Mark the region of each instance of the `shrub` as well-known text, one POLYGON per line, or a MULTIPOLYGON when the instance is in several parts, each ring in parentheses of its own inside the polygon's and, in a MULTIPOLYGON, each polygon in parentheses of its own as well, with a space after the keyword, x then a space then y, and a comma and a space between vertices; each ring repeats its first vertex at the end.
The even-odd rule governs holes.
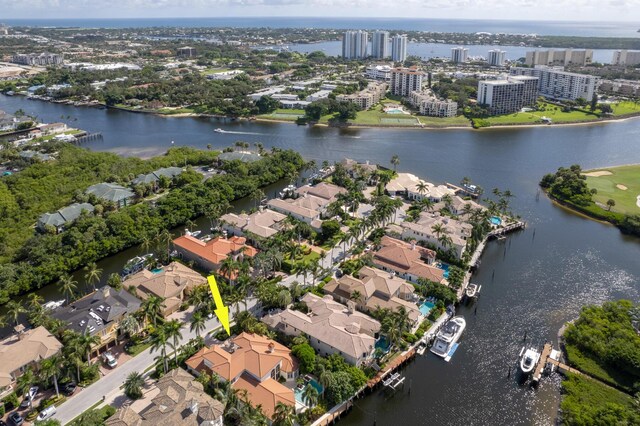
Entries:
POLYGON ((3 399, 2 401, 7 412, 11 410, 19 405, 19 401, 17 396, 15 392, 12 392, 3 399))

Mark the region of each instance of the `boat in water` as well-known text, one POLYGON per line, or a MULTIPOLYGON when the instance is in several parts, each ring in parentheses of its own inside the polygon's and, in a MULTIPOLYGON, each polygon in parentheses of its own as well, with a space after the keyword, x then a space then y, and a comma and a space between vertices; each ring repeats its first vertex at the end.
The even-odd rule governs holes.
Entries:
POLYGON ((520 364, 519 362, 520 369, 523 374, 528 375, 532 373, 538 363, 540 357, 540 353, 533 347, 529 348, 523 347, 521 351, 520 358, 520 364))
POLYGON ((424 355, 425 352, 427 347, 426 343, 423 341, 421 341, 417 347, 416 352, 419 355, 424 355))
POLYGON ((457 342, 462 334, 466 326, 466 320, 461 316, 457 316, 450 319, 437 334, 434 344, 431 348, 431 352, 443 358, 448 362, 458 346, 457 342))
POLYGON ((480 290, 480 286, 477 286, 479 285, 473 283, 469 283, 466 289, 465 293, 467 298, 471 299, 477 296, 480 290))
POLYGON ((42 305, 43 308, 48 311, 52 311, 62 306, 65 302, 65 300, 59 300, 55 301, 51 301, 47 302, 42 305))
POLYGON ((137 256, 129 260, 125 265, 122 271, 122 275, 125 276, 136 273, 144 269, 153 257, 153 254, 149 253, 141 256, 137 256))
POLYGON ((214 132, 219 133, 225 133, 225 131, 224 130, 220 128, 216 128, 215 130, 214 128, 214 132))

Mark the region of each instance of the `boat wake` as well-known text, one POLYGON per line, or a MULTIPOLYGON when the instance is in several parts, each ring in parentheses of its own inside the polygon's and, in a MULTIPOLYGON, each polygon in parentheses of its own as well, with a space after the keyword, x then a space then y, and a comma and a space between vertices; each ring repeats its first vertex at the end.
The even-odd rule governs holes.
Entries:
POLYGON ((242 135, 259 135, 263 136, 267 134, 255 132, 248 132, 236 131, 218 130, 217 133, 231 134, 242 135))

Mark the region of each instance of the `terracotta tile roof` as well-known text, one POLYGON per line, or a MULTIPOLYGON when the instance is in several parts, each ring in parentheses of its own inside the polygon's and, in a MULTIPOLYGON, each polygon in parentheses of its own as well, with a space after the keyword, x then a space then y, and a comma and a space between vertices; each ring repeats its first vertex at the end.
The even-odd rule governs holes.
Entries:
POLYGON ((245 256, 253 257, 257 254, 257 250, 253 247, 246 244, 246 238, 237 236, 226 239, 218 237, 207 242, 202 241, 190 235, 185 235, 178 238, 173 241, 174 245, 194 254, 214 264, 220 264, 230 254, 242 250, 245 256))
POLYGON ((283 385, 277 381, 271 378, 261 382, 245 373, 240 376, 233 386, 236 389, 245 390, 247 393, 247 400, 251 405, 256 406, 260 405, 263 411, 267 417, 272 418, 274 414, 276 405, 280 402, 291 406, 295 406, 295 398, 293 390, 283 385))
POLYGON ((420 246, 414 246, 409 243, 386 236, 381 239, 381 248, 374 253, 374 262, 387 268, 402 273, 407 273, 433 281, 441 283, 444 279, 444 273, 441 269, 425 264, 421 259, 435 259, 435 252, 420 246))
POLYGON ((190 268, 178 262, 174 262, 163 268, 161 272, 155 273, 145 269, 127 278, 124 285, 128 288, 132 286, 136 287, 138 295, 145 299, 150 295, 154 295, 166 299, 178 296, 185 290, 207 283, 206 278, 190 268))

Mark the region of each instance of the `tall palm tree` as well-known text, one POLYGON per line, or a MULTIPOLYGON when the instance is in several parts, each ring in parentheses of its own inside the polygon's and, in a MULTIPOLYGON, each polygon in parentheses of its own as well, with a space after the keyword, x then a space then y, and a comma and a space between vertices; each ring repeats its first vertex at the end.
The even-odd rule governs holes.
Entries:
POLYGON ((158 245, 158 246, 163 248, 166 247, 166 251, 168 257, 170 252, 170 247, 173 240, 173 238, 170 232, 166 229, 165 229, 156 237, 156 241, 158 245))
MULTIPOLYGON (((17 378, 16 383, 15 389, 20 395, 24 395, 35 382, 36 378, 34 373, 30 365, 23 373, 20 377, 17 378)), ((32 409, 32 401, 33 400, 29 399, 29 409, 32 409)))
POLYGON ((200 337, 202 332, 206 329, 206 324, 205 326, 206 319, 204 315, 201 311, 196 311, 192 316, 190 322, 190 330, 191 332, 195 331, 197 337, 200 337))
POLYGON ((439 237, 447 233, 447 231, 444 225, 440 223, 437 223, 433 225, 431 229, 434 233, 436 237, 437 238, 441 238, 439 237))
POLYGON ((143 252, 148 253, 152 245, 152 239, 148 236, 150 235, 144 234, 146 235, 143 235, 140 241, 140 246, 143 252))
POLYGON ((44 360, 40 363, 39 373, 43 381, 53 380, 53 382, 56 394, 59 398, 59 393, 58 378, 61 372, 64 365, 64 358, 58 354, 56 354, 44 360))
POLYGON ((418 181, 420 182, 416 185, 416 189, 417 191, 420 195, 424 195, 426 192, 428 187, 427 186, 426 182, 422 181, 418 181))
POLYGON ((26 313, 27 311, 23 305, 19 301, 13 300, 9 300, 5 306, 6 314, 7 318, 11 319, 14 323, 15 326, 17 326, 19 317, 22 313, 26 313))
POLYGON ((352 292, 350 296, 350 300, 351 300, 357 303, 357 304, 361 304, 362 302, 363 296, 361 292, 357 290, 356 290, 352 292))
POLYGON ((182 325, 176 318, 172 320, 167 322, 161 327, 165 329, 165 331, 167 338, 172 340, 172 348, 174 351, 174 361, 177 363, 178 348, 179 340, 183 338, 181 331, 182 325))
POLYGON ((127 377, 124 383, 124 392, 129 398, 134 399, 138 399, 142 397, 142 388, 144 384, 144 378, 140 373, 136 372, 131 372, 127 377))
POLYGON ((294 426, 295 422, 295 411, 293 406, 278 402, 275 407, 273 419, 274 425, 279 426, 294 426))
POLYGON ((77 334, 76 336, 77 345, 81 350, 80 352, 86 354, 87 365, 90 365, 90 357, 92 348, 100 343, 100 338, 97 334, 92 336, 87 333, 82 334, 77 334))
POLYGON ((96 287, 95 284, 99 282, 102 274, 103 270, 98 268, 95 262, 88 264, 84 269, 86 272, 84 276, 87 282, 93 285, 92 287, 94 291, 96 287))
POLYGON ((138 332, 140 328, 140 324, 133 314, 126 314, 122 319, 119 324, 119 328, 121 333, 131 336, 138 332))
POLYGON ((141 311, 143 318, 152 323, 155 327, 157 323, 157 319, 161 316, 164 305, 164 299, 156 296, 150 296, 145 300, 144 300, 141 306, 141 311))
POLYGON ((42 308, 42 302, 43 304, 44 300, 42 297, 35 293, 30 293, 28 296, 29 302, 28 307, 29 305, 30 310, 38 310, 42 308))
POLYGON ((277 297, 277 301, 279 306, 283 308, 286 308, 292 302, 292 298, 290 293, 285 287, 278 292, 277 297))
POLYGON ((168 371, 168 367, 166 345, 167 347, 168 338, 164 327, 159 327, 153 332, 151 339, 151 351, 152 353, 158 350, 160 351, 160 355, 156 358, 162 361, 165 375, 168 371))
POLYGON ((397 170, 397 166, 401 163, 400 162, 399 156, 394 154, 391 159, 390 162, 392 164, 394 168, 394 172, 398 171, 397 170))
POLYGON ((77 289, 77 282, 69 275, 63 275, 59 281, 58 287, 60 292, 65 296, 66 301, 67 305, 74 296, 77 289))
POLYGON ((220 264, 219 273, 228 280, 231 285, 233 285, 233 278, 235 275, 238 268, 238 262, 234 259, 228 255, 220 264))
POLYGON ((316 405, 318 401, 319 396, 319 392, 311 383, 307 383, 303 390, 302 396, 304 401, 305 401, 307 406, 312 407, 316 405))

